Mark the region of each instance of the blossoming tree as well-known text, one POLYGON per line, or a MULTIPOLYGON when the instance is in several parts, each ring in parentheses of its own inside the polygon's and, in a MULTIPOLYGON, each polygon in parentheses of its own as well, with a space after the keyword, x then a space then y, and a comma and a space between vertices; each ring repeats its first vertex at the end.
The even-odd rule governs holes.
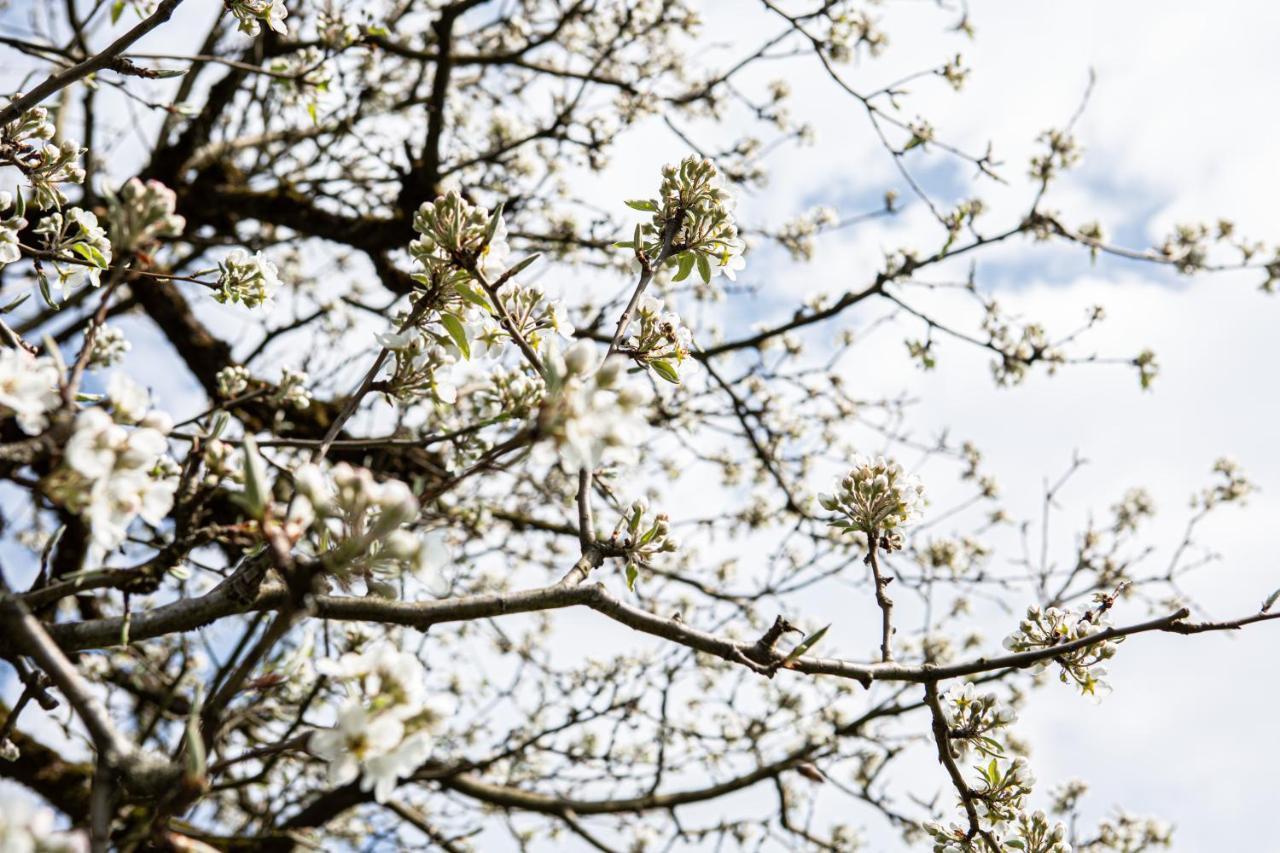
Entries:
MULTIPOLYGON (((905 357, 932 370, 943 341, 988 352, 997 384, 1100 360, 1151 383, 1158 367, 1150 351, 1100 359, 1082 344, 1104 311, 1082 306, 1083 327, 1061 333, 1009 316, 972 276, 955 286, 977 311, 969 327, 939 316, 930 295, 995 244, 1054 242, 1194 273, 1254 268, 1268 291, 1280 275, 1280 261, 1227 224, 1186 226, 1152 249, 1111 243, 1099 223, 1072 224, 1051 209, 1053 183, 1080 157, 1071 125, 1047 131, 1029 169, 959 149, 912 112, 904 85, 859 90, 848 65, 877 58, 889 38, 860 2, 762 2, 749 10, 764 38, 705 53, 696 2, 540 0, 226 0, 181 19, 196 0, 68 0, 29 37, 0 39, 30 72, 0 110, 0 470, 3 522, 0 642, 11 696, 0 709, 0 777, 10 780, 0 827, 5 849, 551 848, 562 835, 597 849, 856 849, 860 830, 849 803, 911 844, 943 851, 1136 851, 1169 844, 1165 826, 1123 814, 1090 828, 1075 819, 1084 785, 1063 779, 1037 791, 1015 716, 1030 687, 1097 694, 1121 641, 1161 643, 1275 619, 1274 598, 1228 622, 1193 621, 1174 584, 1195 562, 1197 522, 1252 489, 1233 462, 1219 462, 1167 573, 1148 573, 1130 556, 1153 502, 1131 491, 1060 560, 992 561, 992 539, 1010 520, 973 444, 913 439, 908 402, 860 393, 853 323, 884 307, 915 326, 905 357), (906 189, 870 212, 819 208, 779 227, 738 220, 734 199, 763 187, 768 152, 804 144, 810 135, 782 80, 760 87, 757 69, 782 56, 810 61, 880 141, 906 189), (891 251, 838 293, 745 317, 755 253, 814 263, 820 235, 915 207, 930 212, 932 241, 891 251), (629 162, 653 195, 598 205, 581 190, 626 140, 657 126, 673 131, 688 154, 675 162, 629 162), (934 198, 914 174, 935 159, 973 168, 972 194, 957 203, 934 198), (878 618, 817 626, 805 608, 814 594, 873 604, 878 618), (907 455, 969 495, 956 507, 929 503, 907 455), (989 211, 980 193, 993 182, 1028 181, 1025 207, 989 211), (123 103, 147 144, 120 149, 114 123, 123 103), (902 757, 924 749, 936 760, 931 778, 898 771, 902 757), (142 357, 171 365, 144 382, 124 368, 142 357), (175 46, 163 54, 141 50, 167 32, 175 46)), ((956 56, 915 76, 961 90, 968 72, 956 56)))

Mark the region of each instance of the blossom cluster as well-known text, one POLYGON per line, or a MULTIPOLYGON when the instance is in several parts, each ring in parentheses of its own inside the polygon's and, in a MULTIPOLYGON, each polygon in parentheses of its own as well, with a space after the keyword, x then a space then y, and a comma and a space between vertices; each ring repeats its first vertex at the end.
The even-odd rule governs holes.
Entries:
POLYGON ((630 356, 650 368, 664 380, 679 384, 678 366, 687 359, 692 345, 692 334, 675 312, 666 310, 662 300, 647 295, 641 297, 637 305, 635 320, 631 326, 631 333, 624 342, 624 351, 630 356))
POLYGON ((537 432, 556 449, 562 462, 569 470, 594 469, 602 464, 630 462, 648 430, 648 424, 643 415, 643 407, 648 401, 648 394, 637 384, 619 385, 624 370, 620 359, 611 358, 598 366, 598 354, 592 342, 580 341, 562 356, 554 349, 548 350, 545 360, 547 371, 547 393, 538 414, 537 432))
POLYGON ((51 357, 37 357, 21 348, 0 348, 0 417, 13 417, 21 430, 29 435, 40 434, 48 425, 48 416, 59 404, 58 384, 60 379, 58 365, 51 357))
POLYGON ((414 216, 413 228, 421 235, 409 245, 410 256, 423 265, 426 273, 417 278, 423 283, 441 279, 464 281, 475 268, 486 275, 496 272, 505 262, 509 253, 506 237, 506 226, 499 210, 491 214, 486 208, 471 204, 454 190, 445 195, 422 205, 414 216))
POLYGON ((102 407, 87 408, 78 413, 64 451, 62 465, 47 478, 46 493, 88 522, 96 546, 105 552, 124 543, 130 525, 137 517, 158 526, 171 510, 178 481, 178 467, 168 454, 167 437, 173 422, 164 412, 148 410, 147 393, 118 372, 109 380, 108 391, 111 413, 102 407))
POLYGON ((1017 715, 1013 709, 1000 703, 994 692, 979 693, 971 682, 951 688, 939 698, 947 721, 951 744, 959 755, 963 756, 971 746, 982 754, 990 756, 1002 755, 1004 750, 1000 742, 991 736, 1016 721, 1017 715))
POLYGON ((336 661, 326 659, 319 662, 316 671, 347 687, 347 700, 338 708, 335 727, 314 732, 309 739, 309 751, 328 762, 329 783, 337 787, 359 780, 361 791, 372 791, 378 803, 387 801, 400 780, 414 772, 430 755, 432 744, 430 729, 440 716, 428 707, 423 668, 417 658, 384 642, 363 652, 348 652, 336 661))
POLYGON ((649 501, 640 497, 630 505, 620 519, 610 537, 610 544, 626 552, 625 574, 629 590, 633 588, 639 573, 640 565, 663 553, 676 552, 680 547, 677 539, 670 534, 669 518, 664 512, 649 518, 649 501))
MULTIPOLYGON (((392 353, 393 361, 392 375, 386 382, 387 392, 402 402, 415 402, 424 398, 448 405, 457 401, 457 387, 449 377, 449 369, 458 359, 459 345, 443 324, 438 327, 421 322, 402 331, 380 335, 377 341, 392 353)), ((461 331, 462 345, 470 350, 465 331, 461 331)))
POLYGON ((86 328, 86 337, 92 337, 88 365, 92 369, 99 369, 114 366, 120 363, 131 347, 123 332, 117 328, 104 323, 99 325, 91 319, 86 328))
POLYGON ((667 165, 662 170, 663 178, 657 199, 627 201, 628 207, 653 214, 651 221, 639 227, 638 241, 618 243, 619 247, 643 251, 651 259, 660 256, 669 240, 668 263, 677 267, 672 281, 683 281, 696 268, 704 284, 720 273, 732 280, 736 279, 736 272, 746 266, 742 256, 745 246, 739 237, 731 207, 732 199, 722 187, 716 167, 710 160, 689 156, 677 166, 667 165))
POLYGON ((14 203, 14 197, 8 192, 0 191, 0 212, 5 212, 0 219, 0 268, 19 260, 21 256, 20 242, 19 235, 28 223, 23 214, 14 203))
POLYGON ((213 298, 220 303, 240 303, 249 308, 263 307, 269 309, 273 303, 273 295, 280 285, 277 267, 259 251, 252 256, 244 249, 236 249, 219 263, 220 275, 213 298))
POLYGON ((847 531, 859 531, 874 539, 884 536, 892 540, 894 533, 918 517, 924 502, 924 488, 917 478, 906 474, 897 463, 880 458, 872 460, 860 458, 841 481, 835 494, 819 494, 819 503, 826 510, 839 513, 844 519, 831 522, 833 527, 847 531))
POLYGON ((107 218, 113 243, 122 254, 145 247, 161 238, 180 236, 185 228, 185 218, 176 214, 176 194, 162 183, 153 179, 145 182, 133 177, 117 192, 105 192, 108 208, 107 218))
POLYGON ((391 582, 408 572, 435 588, 439 571, 449 558, 442 532, 421 535, 404 528, 418 519, 418 502, 411 489, 399 480, 376 481, 367 469, 339 463, 327 474, 315 465, 302 466, 294 475, 295 495, 289 509, 289 523, 299 532, 310 529, 315 535, 313 549, 342 583, 355 576, 363 579, 370 594, 394 598, 397 590, 391 582))
POLYGON ((25 111, 22 115, 0 128, 0 165, 14 166, 27 178, 33 191, 32 204, 42 210, 62 206, 67 200, 60 185, 64 183, 82 183, 86 175, 79 162, 83 150, 66 140, 56 144, 52 142, 57 136, 57 129, 50 119, 46 108, 38 106, 25 111))
POLYGON ((109 267, 112 259, 112 246, 95 214, 77 207, 72 207, 63 212, 54 212, 43 218, 35 231, 41 236, 47 249, 56 256, 51 262, 58 275, 58 287, 70 289, 87 280, 95 287, 101 284, 101 272, 109 267))
MULTIPOLYGON (((1051 824, 1047 815, 1041 809, 1029 814, 1021 813, 1011 822, 1007 832, 1000 827, 984 830, 1004 849, 1015 849, 1025 853, 1071 853, 1072 847, 1067 838, 1067 828, 1063 822, 1057 820, 1051 824)), ((934 853, 983 853, 990 849, 982 837, 969 837, 967 830, 957 826, 943 827, 935 823, 928 823, 925 828, 934 841, 934 853)), ((1128 850, 1144 849, 1123 847, 1116 849, 1128 850)))
MULTIPOLYGON (((1034 604, 1028 610, 1016 631, 1004 639, 1003 646, 1014 653, 1051 648, 1091 637, 1109 627, 1104 609, 1099 608, 1080 615, 1070 610, 1051 607, 1046 609, 1034 604)), ((1098 688, 1106 684, 1100 680, 1106 671, 1099 664, 1113 657, 1116 651, 1116 641, 1101 640, 1052 657, 1061 668, 1060 678, 1063 683, 1075 682, 1084 694, 1095 695, 1098 688)), ((1051 661, 1047 659, 1038 663, 1040 669, 1048 667, 1051 661)))
POLYGON ((287 28, 283 20, 289 15, 284 0, 228 0, 227 8, 238 21, 238 29, 245 34, 253 36, 258 34, 262 23, 280 35, 287 35, 287 28))

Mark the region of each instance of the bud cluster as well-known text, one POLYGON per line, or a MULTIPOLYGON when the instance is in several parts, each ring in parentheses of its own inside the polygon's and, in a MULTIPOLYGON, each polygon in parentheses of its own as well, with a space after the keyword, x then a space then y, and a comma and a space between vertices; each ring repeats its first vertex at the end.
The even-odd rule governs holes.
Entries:
POLYGON ((639 242, 621 243, 617 245, 643 251, 650 258, 658 257, 668 236, 670 240, 668 263, 677 267, 673 281, 683 281, 696 267, 703 282, 708 284, 714 275, 722 273, 731 280, 736 279, 736 272, 746 266, 742 256, 745 247, 740 239, 731 209, 732 199, 720 185, 719 175, 712 161, 696 157, 688 157, 677 166, 665 165, 658 199, 627 201, 633 209, 652 213, 652 220, 639 228, 639 242))
POLYGON ((670 535, 669 518, 664 512, 650 518, 648 501, 642 497, 633 502, 619 520, 609 539, 609 544, 626 552, 625 574, 629 590, 634 588, 640 566, 661 554, 675 552, 680 548, 678 540, 670 535))
POLYGON ((213 298, 220 303, 240 303, 251 309, 261 306, 269 310, 273 303, 273 295, 280 285, 277 267, 259 251, 251 256, 245 249, 237 248, 219 263, 220 275, 213 298))
POLYGON ((871 459, 859 458, 849 472, 841 481, 837 493, 819 495, 819 503, 824 509, 841 514, 845 518, 831 522, 832 526, 847 532, 859 531, 874 540, 883 537, 892 550, 901 544, 893 534, 917 518, 924 504, 924 488, 917 478, 907 475, 898 464, 881 458, 871 459))
POLYGON ((486 208, 471 204, 456 191, 451 191, 432 202, 425 202, 414 215, 413 228, 421 235, 409 245, 409 252, 425 269, 429 278, 455 277, 464 282, 475 268, 486 274, 498 270, 506 260, 509 253, 506 237, 506 226, 499 210, 491 214, 486 208))
POLYGON ((25 175, 34 192, 32 203, 37 209, 43 210, 62 206, 67 200, 59 185, 63 183, 83 183, 86 174, 78 162, 84 151, 69 141, 53 144, 57 131, 45 108, 38 106, 30 109, 0 129, 0 166, 13 166, 25 175))
POLYGON ((105 192, 108 208, 107 219, 114 244, 120 252, 125 253, 146 247, 161 238, 180 236, 185 228, 185 218, 175 214, 176 194, 162 183, 153 179, 145 182, 133 177, 117 192, 105 192))

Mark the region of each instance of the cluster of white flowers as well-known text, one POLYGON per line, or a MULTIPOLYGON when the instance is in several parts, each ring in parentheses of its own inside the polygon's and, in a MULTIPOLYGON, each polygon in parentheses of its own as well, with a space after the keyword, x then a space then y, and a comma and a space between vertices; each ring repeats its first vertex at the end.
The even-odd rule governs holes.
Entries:
POLYGON ((963 757, 971 746, 982 754, 990 756, 1003 755, 1004 749, 992 735, 1016 721, 1018 714, 1010 707, 1000 703, 995 693, 978 693, 972 682, 953 687, 940 697, 943 710, 947 720, 950 739, 956 753, 963 757))
POLYGON ((414 215, 413 228, 421 235, 409 245, 410 256, 423 265, 426 273, 418 279, 423 282, 448 277, 463 278, 474 267, 487 277, 501 271, 509 255, 506 226, 500 212, 491 213, 486 208, 473 205, 454 190, 432 202, 425 202, 414 215))
POLYGON ((1213 467, 1213 473, 1220 476, 1221 481, 1202 490, 1200 494, 1193 499, 1193 506, 1203 509, 1210 509, 1221 504, 1243 502, 1257 487, 1248 480, 1239 464, 1228 456, 1217 459, 1213 467))
POLYGON ((291 407, 297 410, 303 410, 309 407, 312 399, 308 385, 310 380, 308 375, 305 371, 284 367, 273 398, 274 402, 278 405, 291 407))
POLYGON ((104 551, 115 548, 125 541, 129 526, 137 516, 152 524, 161 524, 172 507, 178 480, 178 467, 168 455, 167 434, 172 428, 172 420, 162 412, 147 410, 147 393, 118 372, 109 380, 108 393, 112 414, 100 407, 85 409, 78 414, 64 452, 63 465, 48 478, 47 490, 50 496, 88 521, 96 547, 104 551))
POLYGON ((263 307, 269 310, 273 303, 273 295, 280 285, 277 267, 259 251, 252 256, 243 248, 235 250, 219 263, 220 275, 214 299, 220 303, 239 302, 250 308, 263 307))
POLYGON ((1051 375, 1065 360, 1065 352, 1049 340, 1046 330, 1038 324, 1032 323, 1017 329, 1005 318, 996 300, 987 303, 982 327, 989 337, 989 344, 1000 354, 991 364, 992 374, 997 384, 1002 386, 1019 384, 1025 378, 1028 368, 1035 362, 1045 362, 1051 375))
POLYGON ((594 344, 581 340, 562 356, 553 348, 548 350, 546 357, 548 391, 538 415, 538 433, 556 448, 564 465, 571 470, 592 469, 607 463, 625 464, 634 458, 635 450, 649 429, 642 411, 650 396, 636 383, 618 387, 623 371, 621 359, 611 358, 597 368, 599 357, 594 344))
POLYGON ((283 20, 289 15, 283 0, 228 0, 227 8, 238 21, 238 29, 245 34, 253 36, 259 33, 261 24, 265 23, 267 27, 281 35, 287 35, 287 28, 283 20))
POLYGON ((341 581, 354 576, 364 579, 370 594, 394 598, 396 587, 386 581, 409 573, 433 590, 440 588, 439 573, 450 557, 443 532, 416 533, 404 528, 418 519, 418 502, 411 489, 399 480, 376 481, 368 470, 339 462, 327 475, 314 465, 305 465, 294 474, 296 494, 289 510, 290 521, 300 529, 310 529, 317 534, 314 549, 341 581))
MULTIPOLYGON (((379 335, 378 342, 393 353, 393 373, 386 382, 388 393, 403 402, 415 402, 426 397, 449 406, 457 401, 457 387, 449 377, 449 368, 456 363, 460 346, 467 346, 468 355, 482 347, 481 338, 470 336, 460 326, 451 324, 453 335, 445 325, 439 329, 424 323, 395 332, 379 335), (461 343, 453 337, 455 333, 461 337, 461 343)), ((448 315, 458 322, 455 315, 448 315)))
POLYGON ((609 539, 610 544, 626 552, 625 574, 629 590, 633 588, 639 573, 640 565, 663 553, 676 552, 680 547, 677 539, 670 534, 669 518, 664 512, 649 518, 649 504, 646 498, 639 498, 633 502, 619 520, 609 539))
MULTIPOLYGON (((1022 853, 1071 853, 1072 847, 1067 838, 1067 828, 1061 820, 1050 824, 1048 816, 1042 810, 1037 810, 1029 815, 1020 813, 1010 824, 1007 831, 999 827, 988 829, 988 834, 1004 849, 1018 850, 1022 853)), ((990 848, 982 837, 969 837, 966 830, 957 826, 945 827, 935 823, 928 823, 925 828, 934 841, 933 853, 986 853, 990 848)), ((1145 848, 1137 847, 1122 847, 1117 850, 1139 850, 1145 848)))
POLYGON ((19 260, 21 256, 20 242, 19 235, 28 223, 19 207, 15 205, 13 195, 7 192, 0 191, 0 212, 5 213, 0 220, 0 268, 19 260))
POLYGON ((175 213, 176 194, 162 183, 153 179, 145 182, 133 177, 117 193, 108 189, 105 193, 108 206, 107 218, 115 247, 123 253, 142 248, 163 237, 176 237, 181 235, 185 227, 185 218, 175 213))
POLYGON ((118 328, 104 324, 99 326, 91 319, 86 330, 86 335, 92 334, 92 343, 89 357, 88 366, 93 369, 99 369, 114 366, 120 363, 131 347, 123 332, 118 328))
POLYGON ((37 106, 26 111, 18 118, 0 128, 0 165, 14 166, 27 178, 34 192, 32 202, 35 207, 42 210, 62 206, 67 200, 60 185, 64 183, 82 183, 86 174, 78 162, 83 150, 67 140, 54 145, 57 130, 44 107, 37 106))
POLYGON ((59 288, 74 288, 87 279, 95 288, 101 284, 101 272, 109 267, 112 259, 112 246, 95 214, 73 206, 64 212, 54 212, 45 217, 36 228, 36 233, 42 237, 48 250, 56 255, 52 262, 57 273, 59 288))
POLYGON ((424 684, 425 674, 418 659, 384 642, 362 653, 349 652, 336 661, 325 659, 317 664, 316 671, 347 686, 350 694, 337 712, 336 727, 313 733, 309 740, 309 750, 329 763, 329 783, 336 786, 348 784, 359 778, 361 790, 373 792, 377 802, 385 802, 391 795, 399 780, 413 773, 430 755, 432 745, 430 729, 440 716, 429 708, 424 684))
POLYGON ((627 355, 646 365, 664 380, 678 384, 680 380, 678 368, 688 357, 692 342, 692 334, 675 312, 667 310, 662 301, 646 294, 638 301, 635 319, 631 327, 631 333, 624 342, 624 349, 627 355))
MULTIPOLYGON (((1045 609, 1033 604, 1027 611, 1017 630, 1004 639, 1003 646, 1010 651, 1021 652, 1054 647, 1093 636, 1109 627, 1105 610, 1099 607, 1080 616, 1071 610, 1052 607, 1045 609)), ((1075 682, 1084 694, 1095 695, 1098 688, 1106 685, 1101 678, 1107 671, 1098 664, 1114 656, 1117 641, 1103 640, 1061 654, 1037 664, 1042 670, 1055 661, 1061 668, 1060 678, 1063 683, 1075 682)))
POLYGON ((880 458, 870 459, 858 458, 851 469, 841 481, 837 493, 819 495, 819 503, 826 510, 840 513, 844 518, 833 521, 832 526, 847 531, 859 531, 872 538, 891 537, 899 529, 917 518, 924 505, 924 487, 916 477, 907 475, 897 463, 880 458))
POLYGON ((217 388, 219 397, 226 399, 233 399, 244 393, 248 388, 250 377, 248 369, 241 365, 230 365, 218 371, 216 375, 217 388))
POLYGON ((37 357, 20 348, 0 348, 0 416, 15 418, 19 428, 29 435, 40 434, 48 425, 48 413, 57 408, 60 400, 58 391, 59 371, 56 361, 49 357, 37 357))
POLYGON ((524 369, 512 369, 500 365, 485 374, 483 384, 474 389, 469 398, 481 419, 502 417, 527 418, 541 403, 546 388, 540 377, 534 376, 524 369))
POLYGON ((827 206, 819 206, 796 218, 782 225, 773 235, 788 251, 794 259, 807 261, 812 259, 815 248, 815 237, 824 230, 838 224, 838 215, 834 208, 827 206))
POLYGON ((689 156, 677 166, 667 165, 662 170, 663 177, 658 199, 627 201, 631 208, 653 214, 651 221, 640 227, 640 245, 633 241, 616 245, 644 251, 650 259, 658 256, 670 229, 675 228, 671 236, 671 250, 668 263, 677 269, 672 281, 683 281, 696 268, 702 281, 708 284, 714 275, 723 274, 731 280, 736 280, 736 272, 746 267, 742 255, 746 246, 739 237, 732 210, 732 198, 721 186, 717 169, 710 160, 689 156))
POLYGON ((26 800, 11 795, 4 798, 4 808, 0 812, 0 850, 4 853, 83 853, 90 849, 88 840, 83 832, 60 832, 55 829, 55 816, 51 809, 34 807, 26 800))

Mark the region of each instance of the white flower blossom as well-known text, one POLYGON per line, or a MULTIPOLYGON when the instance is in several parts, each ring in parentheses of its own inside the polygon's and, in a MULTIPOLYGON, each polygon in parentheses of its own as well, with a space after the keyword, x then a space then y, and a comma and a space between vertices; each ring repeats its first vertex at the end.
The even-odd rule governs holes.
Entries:
POLYGON ((56 409, 60 401, 58 390, 59 374, 56 363, 51 357, 37 357, 20 348, 0 348, 0 416, 13 416, 21 429, 29 435, 37 435, 48 426, 48 413, 56 409))
POLYGON ((250 257, 246 249, 235 250, 219 264, 220 276, 214 298, 219 303, 238 302, 249 308, 262 307, 269 310, 273 304, 273 297, 280 284, 277 267, 259 251, 250 257))

